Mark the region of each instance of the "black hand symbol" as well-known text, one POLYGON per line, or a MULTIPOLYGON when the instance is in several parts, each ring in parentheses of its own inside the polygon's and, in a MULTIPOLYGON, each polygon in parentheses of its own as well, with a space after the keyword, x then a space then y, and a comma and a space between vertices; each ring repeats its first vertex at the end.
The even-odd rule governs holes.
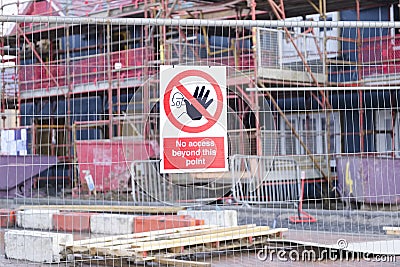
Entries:
MULTIPOLYGON (((210 99, 207 103, 207 99, 211 90, 207 90, 205 94, 204 95, 205 87, 205 86, 202 87, 200 93, 199 92, 199 87, 197 86, 194 93, 193 97, 206 109, 208 108, 213 101, 213 99, 210 99)), ((186 99, 185 98, 186 110, 188 115, 189 115, 192 120, 199 120, 202 118, 202 114, 186 99)))

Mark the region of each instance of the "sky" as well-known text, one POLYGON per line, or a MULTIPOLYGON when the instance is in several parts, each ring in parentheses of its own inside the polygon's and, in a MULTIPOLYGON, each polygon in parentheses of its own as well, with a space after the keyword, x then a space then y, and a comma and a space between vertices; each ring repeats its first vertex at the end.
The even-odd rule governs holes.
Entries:
MULTIPOLYGON (((1 7, 0 11, 0 15, 18 15, 17 8, 17 1, 19 0, 0 0, 0 7, 1 7)), ((13 24, 11 23, 4 23, 4 25, 0 25, 1 29, 0 28, 1 35, 4 35, 7 31, 7 29, 13 24)), ((26 0, 20 0, 20 3, 28 1, 26 0)))
MULTIPOLYGON (((17 0, 0 0, 0 15, 18 15, 17 8, 17 0)), ((1 23, 0 26, 0 36, 2 36, 6 33, 8 29, 12 27, 13 23, 1 23)), ((14 64, 11 62, 3 63, 1 62, 0 63, 0 67, 2 67, 5 65, 14 64)), ((7 61, 7 56, 8 55, 4 56, 7 61)), ((2 58, 0 54, 0 61, 2 58)), ((25 1, 27 0, 23 0, 21 1, 25 1)))
MULTIPOLYGON (((0 0, 1 5, 2 9, 2 15, 17 15, 17 0, 0 0)), ((23 0, 19 3, 27 1, 25 0, 23 0)))

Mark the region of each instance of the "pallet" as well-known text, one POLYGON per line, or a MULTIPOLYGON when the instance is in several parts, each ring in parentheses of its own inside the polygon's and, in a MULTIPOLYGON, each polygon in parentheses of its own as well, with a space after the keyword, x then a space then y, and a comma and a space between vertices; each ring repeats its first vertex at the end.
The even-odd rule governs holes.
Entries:
POLYGON ((139 242, 155 240, 159 238, 167 237, 176 234, 181 234, 210 229, 217 226, 205 225, 201 225, 199 226, 195 226, 176 228, 160 230, 130 234, 100 237, 96 238, 80 240, 69 243, 64 244, 60 244, 65 247, 68 253, 88 254, 91 250, 96 249, 95 253, 104 248, 109 249, 107 248, 115 247, 122 248, 125 246, 130 247, 130 243, 139 242))
POLYGON ((400 227, 383 227, 383 230, 387 232, 385 233, 388 235, 400 235, 400 227))
POLYGON ((202 262, 197 264, 176 259, 183 256, 187 256, 199 253, 209 253, 225 251, 233 249, 254 249, 262 245, 270 238, 274 238, 281 237, 283 232, 287 231, 287 228, 283 228, 271 229, 267 226, 246 225, 231 227, 220 227, 208 225, 203 225, 162 230, 117 236, 111 236, 75 241, 71 243, 63 244, 65 248, 65 257, 76 254, 88 257, 119 258, 125 258, 132 261, 143 262, 149 261, 168 264, 176 263, 181 266, 209 266, 202 262))

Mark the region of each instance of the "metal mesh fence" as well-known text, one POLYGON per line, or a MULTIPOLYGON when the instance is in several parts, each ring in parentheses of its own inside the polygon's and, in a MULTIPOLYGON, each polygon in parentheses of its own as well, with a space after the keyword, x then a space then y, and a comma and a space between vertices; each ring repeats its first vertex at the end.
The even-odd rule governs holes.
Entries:
POLYGON ((67 12, 54 6, 48 9, 52 16, 37 16, 52 3, 45 1, 27 3, 24 16, 0 16, 4 31, 0 39, 1 71, 0 203, 1 245, 0 265, 38 265, 42 263, 121 266, 152 265, 207 266, 278 264, 350 266, 358 264, 395 266, 400 254, 398 239, 400 187, 400 124, 397 56, 399 48, 396 22, 360 21, 351 13, 332 12, 321 22, 318 16, 281 20, 214 20, 197 17, 186 19, 191 13, 190 5, 198 5, 199 1, 180 3, 150 3, 146 1, 86 3, 67 12))

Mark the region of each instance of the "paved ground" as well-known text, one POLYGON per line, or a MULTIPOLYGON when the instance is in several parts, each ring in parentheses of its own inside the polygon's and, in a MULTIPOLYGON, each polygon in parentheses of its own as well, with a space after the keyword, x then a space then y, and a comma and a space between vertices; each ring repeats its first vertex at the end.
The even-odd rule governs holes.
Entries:
MULTIPOLYGON (((328 244, 335 244, 338 239, 344 239, 348 242, 360 242, 378 240, 385 240, 400 239, 400 237, 386 235, 382 229, 385 226, 400 226, 400 212, 394 212, 373 211, 319 210, 307 210, 317 219, 317 223, 310 223, 294 224, 289 221, 290 216, 296 215, 295 209, 261 208, 257 207, 249 208, 234 206, 224 207, 208 206, 203 209, 234 209, 238 210, 238 216, 239 224, 247 224, 268 225, 272 227, 284 227, 290 230, 283 236, 287 239, 290 239, 328 244)), ((259 259, 257 251, 249 251, 243 250, 226 252, 220 254, 208 255, 204 260, 212 263, 212 266, 253 266, 330 266, 400 266, 400 258, 398 257, 390 262, 380 262, 371 260, 329 261, 294 261, 285 262, 275 258, 269 258, 264 261, 259 259)), ((4 232, 8 229, 2 229, 0 233, 0 266, 50 266, 46 264, 40 264, 6 259, 4 253, 4 244, 3 240, 4 232)), ((57 264, 60 266, 97 266, 99 263, 94 261, 90 262, 87 260, 83 262, 79 261, 57 264)), ((16 207, 20 204, 12 203, 1 203, 0 208, 5 207, 16 207)), ((120 262, 115 261, 111 261, 108 266, 122 266, 120 262)), ((75 238, 85 238, 86 234, 79 235, 77 232, 75 238)), ((133 262, 125 266, 137 266, 133 262)))
MULTIPOLYGON (((365 267, 374 266, 399 266, 400 262, 400 256, 390 260, 390 262, 381 262, 377 261, 372 258, 366 261, 362 259, 358 260, 333 260, 297 261, 286 261, 280 260, 276 257, 264 260, 260 260, 257 251, 243 250, 242 251, 234 250, 227 252, 223 252, 220 254, 214 254, 211 258, 208 254, 203 259, 201 255, 196 259, 192 258, 187 260, 193 260, 209 262, 212 266, 221 267, 246 266, 250 267, 261 266, 282 266, 286 267, 295 266, 361 266, 365 267)), ((330 244, 334 243, 339 239, 345 239, 349 242, 358 242, 380 240, 389 240, 395 237, 380 235, 372 235, 342 234, 327 232, 316 232, 291 230, 285 234, 285 238, 330 244)), ((4 250, 2 250, 0 261, 0 266, 14 266, 18 267, 27 266, 33 266, 37 267, 42 266, 49 266, 48 264, 40 264, 23 261, 10 260, 4 258, 4 250)), ((82 266, 84 267, 91 266, 104 266, 103 262, 91 261, 87 260, 83 261, 78 260, 74 262, 54 264, 50 266, 82 266)), ((109 261, 106 266, 144 266, 140 264, 130 263, 121 264, 117 261, 109 261)), ((156 264, 149 264, 146 266, 159 266, 156 264)))

